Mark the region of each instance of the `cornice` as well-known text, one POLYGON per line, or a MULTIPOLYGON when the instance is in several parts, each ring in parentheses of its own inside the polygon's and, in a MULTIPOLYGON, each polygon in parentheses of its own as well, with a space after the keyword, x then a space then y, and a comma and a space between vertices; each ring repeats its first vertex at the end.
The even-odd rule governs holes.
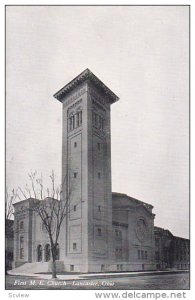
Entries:
POLYGON ((135 211, 139 209, 144 209, 148 214, 154 218, 155 217, 155 213, 154 215, 144 204, 140 204, 136 206, 124 205, 118 205, 115 207, 113 207, 113 210, 115 211, 119 210, 118 211, 124 210, 122 211, 135 211))
POLYGON ((66 96, 72 91, 79 85, 86 81, 87 81, 91 82, 105 94, 109 100, 110 104, 111 104, 119 100, 118 96, 115 95, 103 82, 99 79, 88 69, 85 70, 66 85, 53 95, 55 98, 61 102, 63 102, 62 99, 66 96))

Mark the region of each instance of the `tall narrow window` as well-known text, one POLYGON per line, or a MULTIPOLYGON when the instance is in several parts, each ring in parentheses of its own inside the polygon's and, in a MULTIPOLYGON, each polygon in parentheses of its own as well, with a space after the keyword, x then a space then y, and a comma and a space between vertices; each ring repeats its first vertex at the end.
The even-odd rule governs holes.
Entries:
POLYGON ((81 125, 82 123, 82 111, 78 111, 76 114, 76 121, 77 119, 76 123, 77 127, 81 125))
POLYGON ((70 131, 74 129, 75 127, 75 116, 73 115, 72 114, 69 118, 69 129, 70 131))
POLYGON ((101 173, 99 171, 98 173, 98 179, 102 178, 101 177, 101 173))
POLYGON ((24 221, 21 221, 20 224, 19 228, 20 226, 20 230, 24 228, 24 221))
POLYGON ((74 172, 74 178, 77 178, 77 172, 74 172))
POLYGON ((77 250, 77 243, 73 243, 73 250, 77 250))
POLYGON ((70 117, 69 120, 69 130, 72 130, 72 117, 70 117))
POLYGON ((80 118, 79 116, 80 124, 81 126, 82 122, 82 112, 81 110, 79 114, 80 118))
POLYGON ((37 248, 37 260, 38 262, 42 261, 42 245, 38 245, 37 248))
POLYGON ((75 115, 73 115, 72 118, 72 125, 73 123, 72 129, 76 128, 75 127, 75 115))
POLYGON ((98 141, 97 146, 97 147, 100 152, 101 148, 101 145, 98 141))
POLYGON ((20 259, 23 259, 24 257, 24 238, 22 235, 20 238, 20 259))
POLYGON ((76 126, 77 128, 80 124, 80 119, 79 121, 80 117, 79 113, 80 112, 76 113, 76 126))
POLYGON ((138 250, 138 259, 140 259, 140 250, 138 250))

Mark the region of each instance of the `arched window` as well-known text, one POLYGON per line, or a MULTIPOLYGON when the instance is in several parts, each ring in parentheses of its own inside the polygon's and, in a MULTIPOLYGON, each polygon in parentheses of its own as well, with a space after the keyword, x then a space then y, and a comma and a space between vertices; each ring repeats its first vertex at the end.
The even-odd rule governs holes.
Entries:
POLYGON ((42 261, 42 245, 38 245, 37 248, 37 261, 40 262, 42 261))
POLYGON ((70 131, 82 125, 82 109, 83 108, 79 107, 76 112, 71 112, 68 116, 68 130, 70 131))
POLYGON ((75 125, 75 120, 74 115, 72 112, 69 116, 69 131, 73 130, 75 125))
POLYGON ((51 257, 51 251, 50 244, 46 244, 45 247, 45 260, 46 262, 50 261, 51 257))
POLYGON ((59 260, 60 258, 60 253, 59 244, 57 244, 56 249, 56 260, 59 260))
POLYGON ((77 112, 77 126, 83 125, 82 124, 82 110, 81 110, 77 112))
POLYGON ((72 118, 72 129, 76 128, 75 127, 75 115, 74 115, 70 118, 72 118))
POLYGON ((20 259, 24 259, 24 237, 22 236, 20 236, 20 259))

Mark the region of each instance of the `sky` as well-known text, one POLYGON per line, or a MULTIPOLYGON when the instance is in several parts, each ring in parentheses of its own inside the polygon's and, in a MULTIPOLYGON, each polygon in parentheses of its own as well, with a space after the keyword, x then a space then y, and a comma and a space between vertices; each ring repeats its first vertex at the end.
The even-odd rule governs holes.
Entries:
POLYGON ((189 47, 189 23, 187 6, 93 6, 88 7, 84 6, 8 6, 6 14, 6 184, 9 189, 19 186, 24 186, 28 179, 27 175, 32 169, 43 173, 46 186, 48 177, 53 169, 59 182, 61 177, 62 117, 62 104, 53 98, 53 94, 84 70, 88 68, 110 88, 121 99, 112 106, 111 112, 112 162, 112 191, 126 194, 154 205, 155 225, 168 229, 177 236, 189 238, 189 47))

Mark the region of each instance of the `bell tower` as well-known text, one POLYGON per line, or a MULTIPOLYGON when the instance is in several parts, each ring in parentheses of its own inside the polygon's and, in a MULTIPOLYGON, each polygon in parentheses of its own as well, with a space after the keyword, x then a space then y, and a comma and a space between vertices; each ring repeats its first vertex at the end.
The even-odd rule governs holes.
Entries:
POLYGON ((64 257, 65 269, 69 271, 82 272, 88 272, 108 270, 112 260, 112 205, 111 182, 111 158, 110 113, 110 106, 119 99, 111 90, 88 69, 87 69, 79 75, 57 92, 54 97, 63 104, 62 164, 62 182, 64 199, 68 199, 69 204, 67 210, 67 214, 64 226, 64 257))

